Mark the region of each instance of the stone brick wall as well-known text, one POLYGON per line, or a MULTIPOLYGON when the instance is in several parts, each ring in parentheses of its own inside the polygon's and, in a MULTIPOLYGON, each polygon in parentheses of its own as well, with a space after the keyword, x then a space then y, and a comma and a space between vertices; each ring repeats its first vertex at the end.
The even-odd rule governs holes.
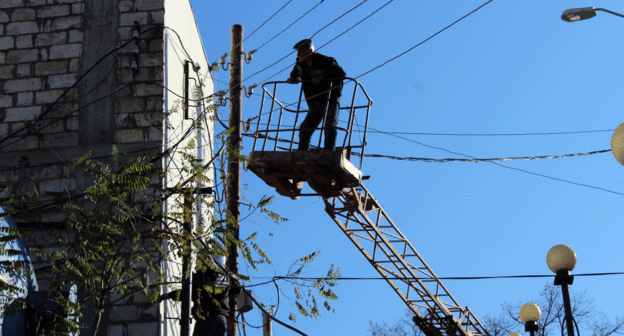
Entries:
MULTIPOLYGON (((50 104, 60 97, 63 91, 74 84, 80 67, 83 35, 80 29, 83 21, 84 3, 78 0, 59 1, 53 4, 48 4, 44 1, 9 0, 0 2, 0 61, 0 138, 0 151, 7 152, 30 150, 67 145, 76 139, 77 121, 71 115, 63 117, 67 109, 75 107, 68 103, 50 112, 50 104), (46 122, 34 123, 39 117, 46 122), (66 136, 59 137, 59 132, 66 136)), ((75 100, 76 92, 70 92, 65 101, 75 100)))
MULTIPOLYGON (((0 0, 0 183, 8 187, 0 196, 15 196, 13 203, 21 212, 14 217, 28 246, 50 251, 56 248, 49 240, 49 232, 62 232, 64 213, 56 204, 60 195, 78 195, 90 182, 89 175, 72 164, 71 160, 90 151, 93 157, 107 158, 115 144, 122 153, 159 154, 162 145, 163 81, 163 32, 161 28, 164 21, 164 0, 0 0), (140 35, 134 40, 135 18, 138 18, 140 35), (101 57, 118 48, 109 57, 101 57), (138 68, 131 69, 134 60, 138 68), (140 50, 137 57, 135 46, 140 50)), ((138 295, 122 300, 116 309, 109 311, 102 322, 101 335, 121 336, 130 335, 159 335, 160 306, 150 304, 144 296, 138 295)), ((38 272, 37 276, 42 290, 47 290, 50 283, 49 273, 38 272)), ((153 190, 160 189, 161 179, 156 175, 152 178, 153 190)), ((34 258, 35 268, 42 266, 39 259, 34 258)))

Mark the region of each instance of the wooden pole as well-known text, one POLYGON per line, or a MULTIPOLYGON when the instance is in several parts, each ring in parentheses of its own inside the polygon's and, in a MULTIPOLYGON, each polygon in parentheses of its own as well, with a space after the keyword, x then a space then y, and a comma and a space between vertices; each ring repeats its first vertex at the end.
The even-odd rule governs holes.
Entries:
MULTIPOLYGON (((227 199, 226 204, 229 218, 227 225, 228 230, 233 236, 237 241, 239 238, 240 202, 240 148, 242 140, 241 126, 242 92, 242 76, 243 60, 242 56, 243 50, 242 40, 243 32, 243 27, 240 25, 233 25, 231 29, 230 74, 229 111, 229 128, 231 132, 228 138, 227 146, 228 152, 227 199)), ((237 336, 236 319, 236 297, 232 295, 229 299, 229 317, 227 323, 227 336, 237 336)), ((226 264, 230 272, 235 274, 238 273, 238 247, 235 245, 230 245, 228 249, 228 255, 226 260, 226 264)))

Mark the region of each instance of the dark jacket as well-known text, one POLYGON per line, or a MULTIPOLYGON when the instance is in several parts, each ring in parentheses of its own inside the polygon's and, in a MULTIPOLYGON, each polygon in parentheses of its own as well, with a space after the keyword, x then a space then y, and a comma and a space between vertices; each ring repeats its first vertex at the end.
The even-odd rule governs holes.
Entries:
POLYGON ((221 315, 227 318, 229 309, 229 299, 230 295, 237 295, 241 290, 240 286, 233 284, 229 278, 221 273, 208 268, 205 272, 198 271, 193 274, 192 299, 194 305, 192 310, 192 314, 196 319, 200 317, 221 315))
POLYGON ((299 63, 298 58, 296 64, 291 72, 290 77, 295 78, 302 82, 302 86, 306 100, 309 102, 313 100, 321 103, 325 103, 329 97, 330 101, 337 101, 341 95, 343 83, 343 78, 347 76, 344 71, 333 57, 326 56, 315 52, 312 56, 311 67, 304 63, 299 63), (317 85, 310 82, 312 78, 320 76, 325 79, 317 85), (331 81, 331 96, 329 96, 330 83, 331 81))

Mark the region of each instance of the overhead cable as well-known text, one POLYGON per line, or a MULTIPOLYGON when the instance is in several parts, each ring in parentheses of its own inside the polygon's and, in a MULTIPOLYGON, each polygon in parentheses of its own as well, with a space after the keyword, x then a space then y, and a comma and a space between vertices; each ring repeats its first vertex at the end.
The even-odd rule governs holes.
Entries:
MULTIPOLYGON (((244 42, 267 23, 275 16, 281 11, 289 4, 293 1, 291 0, 290 0, 285 4, 278 10, 273 14, 266 20, 257 28, 251 33, 240 42, 242 43, 244 42)), ((235 47, 236 49, 240 44, 235 47)), ((261 48, 257 48, 256 51, 259 49, 261 48)))
POLYGON ((378 12, 389 4, 395 0, 390 0, 384 4, 380 7, 367 16, 338 35, 329 41, 319 47, 317 50, 319 50, 322 48, 348 32, 378 12))
MULTIPOLYGON (((268 69, 277 64, 291 55, 296 51, 293 50, 288 54, 277 61, 262 69, 252 74, 241 81, 241 84, 249 79, 262 72, 268 69)), ((291 26, 309 13, 323 2, 323 0, 313 7, 308 11, 301 16, 287 27, 275 36, 256 49, 257 50, 258 50, 282 33, 287 29, 291 27, 291 26)))
POLYGON ((364 3, 368 1, 369 0, 364 0, 358 4, 342 14, 338 17, 327 24, 313 34, 310 38, 312 38, 322 31, 323 30, 343 17, 347 14, 354 10, 358 7, 364 3))
MULTIPOLYGON (((353 7, 320 29, 313 34, 310 38, 312 38, 327 27, 343 17, 347 14, 355 9, 368 0, 365 0, 353 7)), ((262 69, 256 72, 244 79, 244 81, 270 68, 279 63, 294 53, 294 51, 292 51, 277 61, 262 69)))
MULTIPOLYGON (((55 108, 59 101, 79 83, 83 78, 97 67, 102 61, 115 52, 124 48, 131 43, 136 41, 134 39, 130 39, 130 40, 113 49, 98 59, 91 67, 78 77, 74 84, 73 84, 63 91, 63 92, 50 106, 33 121, 25 124, 27 126, 23 126, 13 131, 9 134, 5 136, 0 139, 0 144, 7 140, 19 133, 25 130, 34 126, 46 115, 55 108)), ((158 29, 162 29, 162 26, 158 26, 146 30, 138 34, 140 35, 153 30, 158 29)))
POLYGON ((319 6, 324 0, 321 0, 321 1, 305 13, 280 32, 274 36, 266 42, 256 49, 256 51, 258 51, 264 46, 269 43, 280 35, 287 30, 297 22, 307 15, 313 10, 319 6))
MULTIPOLYGON (((562 158, 566 158, 582 156, 587 156, 609 152, 612 150, 608 149, 607 150, 591 151, 593 152, 558 155, 530 156, 524 156, 501 158, 479 158, 471 159, 451 158, 435 159, 431 158, 409 157, 400 157, 388 155, 376 154, 364 154, 364 157, 385 158, 407 161, 416 161, 441 163, 446 162, 486 162, 499 161, 522 160, 533 160, 553 158, 559 159, 562 158)), ((361 156, 361 153, 354 152, 353 154, 357 156, 361 156)))
MULTIPOLYGON (((514 279, 537 278, 551 278, 555 275, 549 274, 551 275, 514 275, 492 276, 462 276, 440 277, 434 277, 430 279, 420 279, 424 282, 434 282, 440 280, 481 280, 504 279, 514 279)), ((325 277, 305 277, 283 276, 266 277, 256 276, 255 279, 269 279, 271 280, 246 287, 260 286, 277 280, 300 280, 315 281, 325 279, 325 277)), ((333 280, 335 281, 351 281, 374 280, 406 280, 412 278, 404 277, 341 277, 333 280)), ((601 273, 590 273, 574 274, 575 277, 603 276, 624 275, 624 272, 603 272, 601 273)))
MULTIPOLYGON (((389 4, 395 0, 389 0, 389 1, 358 22, 347 29, 329 41, 315 49, 319 50, 335 40, 360 24, 389 4)), ((292 63, 285 68, 260 82, 265 82, 272 78, 291 67, 296 63, 292 63)), ((255 75, 265 70, 265 69, 251 75, 244 80, 246 80, 255 75)), ((290 53, 292 54, 294 52, 294 51, 290 53)), ((287 56, 283 58, 282 59, 286 58, 287 56)), ((356 7, 360 5, 358 4, 356 7)), ((278 62, 274 63, 275 64, 278 62)))
POLYGON ((423 44, 457 23, 474 13, 488 4, 494 0, 489 0, 477 8, 450 24, 424 40, 417 44, 400 54, 394 57, 366 72, 356 77, 356 79, 361 77, 382 67, 388 63, 406 54, 417 47, 423 44))
POLYGON ((400 132, 388 131, 372 130, 368 133, 379 133, 389 135, 399 134, 402 135, 414 135, 437 136, 472 136, 477 137, 510 136, 530 136, 553 135, 558 135, 581 134, 591 133, 608 132, 613 132, 615 129, 611 129, 607 130, 601 130, 579 131, 550 132, 543 132, 521 133, 443 133, 421 132, 400 132))
POLYGON ((249 38, 256 32, 261 28, 275 16, 281 11, 289 4, 293 1, 291 0, 290 0, 285 4, 278 10, 266 20, 257 28, 244 39, 241 43, 245 41, 249 38))
MULTIPOLYGON (((571 184, 595 189, 619 195, 624 195, 624 193, 618 192, 604 188, 581 183, 579 183, 550 176, 529 171, 518 168, 512 167, 507 166, 494 161, 484 161, 489 163, 508 169, 519 171, 528 174, 532 175, 546 178, 562 182, 571 184)), ((397 135, 392 133, 392 136, 430 148, 445 151, 452 154, 467 157, 471 159, 479 159, 469 155, 451 151, 447 149, 439 147, 433 146, 397 135)))

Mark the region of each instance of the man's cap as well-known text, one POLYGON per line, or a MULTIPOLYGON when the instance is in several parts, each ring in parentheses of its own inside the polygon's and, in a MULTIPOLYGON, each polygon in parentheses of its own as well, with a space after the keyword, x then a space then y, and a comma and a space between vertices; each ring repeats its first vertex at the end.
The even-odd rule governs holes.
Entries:
POLYGON ((303 39, 294 45, 293 49, 298 49, 306 47, 314 47, 314 44, 312 40, 310 39, 303 39))

